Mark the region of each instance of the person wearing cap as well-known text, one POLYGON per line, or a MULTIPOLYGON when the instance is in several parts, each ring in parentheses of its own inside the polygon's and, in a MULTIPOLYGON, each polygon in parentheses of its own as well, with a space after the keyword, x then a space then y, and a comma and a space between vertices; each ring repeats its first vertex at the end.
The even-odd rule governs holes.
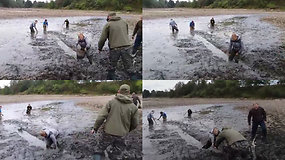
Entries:
POLYGON ((155 111, 153 110, 147 115, 147 119, 149 123, 149 126, 152 126, 153 125, 155 121, 154 114, 155 111))
POLYGON ((135 34, 136 36, 136 37, 133 48, 132 54, 134 55, 139 47, 140 45, 141 47, 142 39, 142 16, 141 18, 137 23, 133 32, 132 39, 134 39, 135 34))
POLYGON ((263 135, 262 139, 266 142, 267 131, 265 123, 266 119, 266 114, 265 110, 261 107, 260 107, 258 103, 254 103, 256 104, 253 104, 253 108, 249 111, 248 118, 248 124, 250 129, 251 124, 251 120, 252 118, 252 123, 251 140, 253 140, 255 138, 258 127, 259 126, 261 126, 262 131, 263 135))
POLYGON ((230 43, 228 51, 229 53, 229 61, 233 61, 233 60, 237 63, 238 63, 240 55, 242 54, 242 52, 244 49, 243 43, 240 36, 237 36, 237 34, 233 33, 230 40, 230 43))
POLYGON ((54 144, 55 150, 58 146, 57 138, 59 135, 59 131, 55 129, 44 129, 40 131, 40 135, 45 138, 46 146, 47 149, 51 149, 53 144, 54 144))
POLYGON ((167 120, 167 116, 166 113, 161 111, 160 114, 160 118, 159 116, 158 121, 162 116, 164 122, 165 121, 167 120))
POLYGON ((169 27, 170 26, 171 27, 173 34, 175 30, 177 33, 179 30, 178 31, 178 26, 176 22, 172 19, 170 19, 169 27))
POLYGON ((28 104, 26 112, 27 115, 30 115, 31 114, 32 106, 29 104, 28 104))
MULTIPOLYGON (((95 148, 96 153, 94 156, 95 159, 99 160, 105 157, 104 152, 108 146, 113 145, 118 148, 125 147, 124 135, 126 137, 128 133, 136 128, 139 122, 138 109, 133 103, 132 99, 130 96, 130 85, 124 84, 120 86, 117 94, 114 99, 110 100, 102 109, 99 113, 95 123, 94 127, 91 132, 92 134, 97 133, 101 125, 105 122, 103 131, 102 136, 99 141, 95 148)), ((117 156, 115 155, 109 155, 110 159, 115 159, 110 156, 117 156)))
POLYGON ((110 51, 109 57, 110 65, 109 65, 107 78, 108 80, 112 80, 116 79, 115 73, 118 61, 121 57, 124 66, 124 70, 131 79, 134 75, 134 72, 132 66, 133 65, 131 56, 132 48, 130 42, 129 36, 128 25, 125 21, 121 19, 121 17, 116 16, 116 13, 110 13, 107 18, 107 23, 104 27, 101 34, 98 44, 98 48, 99 52, 103 50, 102 49, 107 39, 108 39, 109 44, 108 44, 110 51))
POLYGON ((132 95, 133 102, 135 105, 140 107, 141 102, 139 97, 137 96, 135 92, 133 92, 132 95))
POLYGON ((35 33, 35 29, 37 33, 38 31, 36 27, 36 23, 37 25, 38 20, 35 20, 30 26, 30 30, 33 35, 35 33))
POLYGON ((225 141, 226 142, 226 146, 224 146, 223 151, 228 154, 228 159, 232 159, 235 157, 241 157, 244 159, 250 159, 251 155, 250 148, 249 144, 245 137, 237 131, 229 127, 225 127, 220 131, 219 132, 218 128, 214 128, 211 132, 214 136, 214 147, 218 149, 219 145, 223 142, 225 141))

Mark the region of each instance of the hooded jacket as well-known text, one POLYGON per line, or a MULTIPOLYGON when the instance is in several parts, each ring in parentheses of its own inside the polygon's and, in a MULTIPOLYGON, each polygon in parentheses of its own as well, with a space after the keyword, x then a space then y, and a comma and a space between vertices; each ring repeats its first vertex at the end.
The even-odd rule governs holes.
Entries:
POLYGON ((239 35, 236 41, 235 39, 235 41, 231 39, 230 42, 229 49, 228 50, 229 52, 234 51, 236 53, 237 53, 241 54, 244 49, 244 46, 241 40, 240 36, 239 35))
POLYGON ((101 50, 102 50, 106 40, 108 39, 109 43, 109 48, 112 49, 127 46, 131 46, 130 41, 128 33, 128 24, 123 20, 119 17, 111 17, 108 22, 104 27, 102 32, 101 35, 100 39, 98 43, 98 49, 101 50))
POLYGON ((104 129, 105 133, 112 135, 119 136, 124 136, 128 133, 136 128, 139 122, 138 110, 136 106, 132 103, 132 98, 127 95, 119 94, 117 94, 117 96, 106 104, 106 105, 100 112, 97 118, 94 126, 94 130, 97 131, 104 121, 106 121, 105 124, 104 129))
POLYGON ((225 139, 228 145, 232 145, 234 143, 239 141, 243 141, 247 139, 237 131, 231 128, 228 128, 226 127, 222 129, 222 130, 215 139, 215 142, 214 143, 217 148, 225 139))

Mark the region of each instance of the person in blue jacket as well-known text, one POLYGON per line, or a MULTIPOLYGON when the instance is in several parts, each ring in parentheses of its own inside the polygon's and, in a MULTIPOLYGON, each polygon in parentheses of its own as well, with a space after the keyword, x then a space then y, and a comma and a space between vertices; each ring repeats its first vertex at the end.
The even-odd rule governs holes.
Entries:
POLYGON ((190 30, 194 30, 195 29, 195 25, 194 21, 191 21, 189 27, 190 25, 190 30))
POLYGON ((48 26, 48 22, 46 18, 45 21, 43 23, 43 27, 44 31, 46 31, 48 26))
POLYGON ((167 120, 167 116, 166 113, 161 111, 160 114, 160 118, 159 116, 158 121, 162 116, 164 122, 165 121, 167 120))

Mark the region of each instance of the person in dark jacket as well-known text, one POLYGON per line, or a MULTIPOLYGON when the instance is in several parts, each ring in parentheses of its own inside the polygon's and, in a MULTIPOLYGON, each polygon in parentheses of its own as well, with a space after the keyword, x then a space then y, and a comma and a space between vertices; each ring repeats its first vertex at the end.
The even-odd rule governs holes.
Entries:
POLYGON ((242 52, 244 48, 241 38, 234 33, 233 33, 230 41, 229 50, 228 48, 229 56, 229 61, 233 61, 233 60, 237 63, 238 63, 240 54, 242 54, 242 52))
POLYGON ((139 108, 141 103, 140 99, 136 94, 134 91, 132 94, 133 103, 139 108), (138 105, 139 105, 139 106, 138 107, 138 105))
POLYGON ((190 110, 189 108, 187 112, 188 112, 188 117, 191 118, 192 112, 191 108, 190 110))
POLYGON ((29 104, 28 104, 26 112, 26 114, 30 115, 31 114, 32 106, 29 104))
POLYGON ((165 121, 167 120, 167 116, 166 113, 161 111, 160 114, 160 118, 159 116, 158 121, 162 116, 164 122, 165 121))
POLYGON ((195 25, 194 21, 191 21, 189 25, 190 29, 190 30, 194 30, 195 29, 195 25))
POLYGON ((90 43, 88 42, 86 37, 82 34, 84 33, 79 33, 78 37, 78 41, 76 45, 77 46, 79 45, 81 49, 80 50, 84 53, 80 54, 77 54, 77 59, 83 59, 85 56, 86 55, 88 59, 90 64, 92 64, 92 58, 89 52, 89 50, 91 47, 90 43))
POLYGON ((69 20, 67 18, 64 22, 64 25, 65 23, 67 30, 69 27, 69 20))
POLYGON ((134 39, 134 36, 137 35, 134 43, 132 54, 135 54, 137 50, 139 47, 140 45, 141 47, 142 39, 142 18, 141 16, 141 20, 138 21, 133 32, 132 39, 134 39))
POLYGON ((213 27, 214 27, 215 23, 215 21, 213 17, 210 21, 210 26, 213 27))
POLYGON ((251 141, 252 140, 255 138, 258 126, 261 126, 262 131, 263 135, 263 140, 266 141, 267 130, 266 127, 265 123, 266 119, 266 114, 265 110, 261 107, 260 107, 258 103, 256 103, 252 106, 254 107, 249 111, 248 118, 248 122, 249 128, 251 125, 251 119, 252 121, 251 141))

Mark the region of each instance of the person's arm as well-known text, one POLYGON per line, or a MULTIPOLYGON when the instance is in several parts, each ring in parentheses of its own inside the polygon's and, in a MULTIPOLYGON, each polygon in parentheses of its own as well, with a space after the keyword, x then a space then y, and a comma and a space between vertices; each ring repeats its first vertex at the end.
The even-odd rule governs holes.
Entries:
POLYGON ((264 109, 262 108, 263 113, 263 117, 264 121, 267 121, 266 113, 264 109))
POLYGON ((160 117, 159 116, 158 121, 162 116, 161 114, 160 117))
POLYGON ((133 32, 132 38, 133 37, 136 35, 139 28, 139 22, 137 22, 137 23, 133 32))
POLYGON ((140 98, 138 97, 137 99, 141 105, 141 103, 140 98))
POLYGON ((139 122, 139 118, 138 109, 136 109, 133 116, 132 115, 131 122, 130 131, 134 130, 135 128, 136 130, 136 126, 137 127, 139 122))
POLYGON ((248 115, 248 125, 251 125, 251 120, 252 114, 251 110, 248 115))
POLYGON ((106 40, 107 40, 109 33, 109 26, 110 25, 106 24, 103 29, 98 43, 98 50, 101 51, 104 45, 106 40))
POLYGON ((230 53, 232 46, 232 40, 230 40, 230 44, 228 49, 228 53, 230 53))
POLYGON ((244 45, 242 41, 241 42, 241 48, 239 54, 243 54, 242 53, 244 50, 244 45))
POLYGON ((56 138, 54 134, 51 134, 50 137, 52 141, 55 145, 55 148, 59 147, 57 146, 57 142, 56 138))
POLYGON ((86 49, 90 49, 91 47, 91 43, 90 45, 89 41, 87 37, 85 37, 86 47, 86 49))
POLYGON ((109 103, 107 104, 106 105, 106 106, 102 108, 102 109, 99 113, 94 125, 94 131, 97 132, 100 127, 107 118, 109 113, 110 108, 111 108, 109 103))

